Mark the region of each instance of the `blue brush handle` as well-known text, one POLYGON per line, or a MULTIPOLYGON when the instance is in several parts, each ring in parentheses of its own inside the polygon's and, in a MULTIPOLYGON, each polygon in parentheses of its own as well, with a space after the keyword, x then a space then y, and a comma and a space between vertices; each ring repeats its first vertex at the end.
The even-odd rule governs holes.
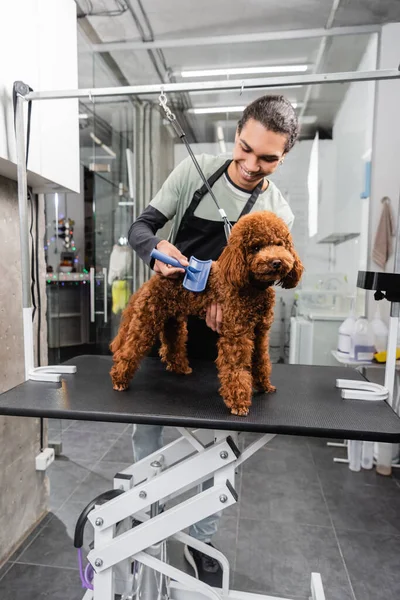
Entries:
POLYGON ((184 266, 176 259, 159 251, 155 248, 154 248, 151 253, 151 257, 152 257, 166 264, 179 268, 186 270, 188 268, 184 266))

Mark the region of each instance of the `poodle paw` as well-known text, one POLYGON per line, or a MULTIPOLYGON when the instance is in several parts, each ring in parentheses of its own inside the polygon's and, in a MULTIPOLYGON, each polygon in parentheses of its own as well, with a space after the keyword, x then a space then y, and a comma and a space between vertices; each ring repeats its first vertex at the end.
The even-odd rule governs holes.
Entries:
POLYGON ((249 407, 233 407, 235 408, 231 408, 231 414, 239 416, 247 416, 249 413, 249 407))
POLYGON ((128 388, 128 384, 116 383, 113 384, 113 389, 117 391, 124 391, 128 388))
POLYGON ((270 384, 265 385, 259 384, 255 384, 254 387, 255 391, 259 393, 272 393, 276 391, 276 387, 270 384))
POLYGON ((166 370, 177 374, 184 375, 188 375, 192 373, 192 368, 188 366, 184 367, 185 366, 180 366, 169 364, 167 364, 166 369, 166 370))

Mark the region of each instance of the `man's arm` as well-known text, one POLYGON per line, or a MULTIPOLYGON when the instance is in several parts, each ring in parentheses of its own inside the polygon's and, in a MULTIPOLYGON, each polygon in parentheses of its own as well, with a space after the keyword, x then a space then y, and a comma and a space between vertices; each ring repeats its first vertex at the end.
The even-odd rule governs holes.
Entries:
POLYGON ((186 259, 177 248, 168 242, 157 237, 156 232, 175 216, 178 204, 181 199, 183 184, 187 176, 190 163, 187 158, 175 168, 149 205, 136 220, 129 229, 128 238, 130 246, 135 250, 141 259, 158 273, 168 277, 184 271, 154 260, 150 256, 151 251, 156 247, 166 254, 179 260, 186 266, 188 263, 186 259))
POLYGON ((155 233, 167 223, 169 219, 153 206, 149 205, 130 227, 128 235, 129 244, 142 260, 153 268, 154 260, 150 256, 151 251, 156 247, 160 240, 155 233))

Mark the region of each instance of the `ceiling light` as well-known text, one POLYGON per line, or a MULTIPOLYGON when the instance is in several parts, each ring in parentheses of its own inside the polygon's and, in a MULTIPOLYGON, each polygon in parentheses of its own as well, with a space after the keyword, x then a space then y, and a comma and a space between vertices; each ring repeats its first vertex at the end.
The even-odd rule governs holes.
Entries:
POLYGON ((245 106, 225 106, 220 107, 216 106, 214 107, 191 108, 186 111, 190 114, 202 114, 225 113, 230 113, 234 112, 239 113, 244 111, 245 106))
MULTIPOLYGON (((215 106, 213 107, 203 107, 191 108, 187 110, 187 113, 192 114, 207 114, 230 113, 238 113, 243 112, 246 106, 215 106)), ((292 103, 293 108, 298 108, 299 104, 295 102, 292 103)))
POLYGON ((317 116, 304 116, 299 119, 299 120, 301 124, 314 124, 317 120, 317 116))
POLYGON ((180 75, 184 78, 195 77, 208 77, 219 76, 240 75, 261 74, 284 73, 293 73, 304 72, 308 69, 308 65, 278 65, 276 66, 252 67, 226 68, 222 69, 189 70, 185 71, 181 71, 180 75))

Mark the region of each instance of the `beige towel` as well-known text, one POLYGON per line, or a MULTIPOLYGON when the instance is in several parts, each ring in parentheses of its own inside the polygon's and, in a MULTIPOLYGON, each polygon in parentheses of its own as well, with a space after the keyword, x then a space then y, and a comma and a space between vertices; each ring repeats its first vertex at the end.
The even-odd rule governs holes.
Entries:
POLYGON ((373 261, 381 268, 384 269, 393 249, 392 238, 394 234, 394 222, 389 198, 386 197, 382 199, 383 206, 381 216, 376 233, 372 254, 373 261))

